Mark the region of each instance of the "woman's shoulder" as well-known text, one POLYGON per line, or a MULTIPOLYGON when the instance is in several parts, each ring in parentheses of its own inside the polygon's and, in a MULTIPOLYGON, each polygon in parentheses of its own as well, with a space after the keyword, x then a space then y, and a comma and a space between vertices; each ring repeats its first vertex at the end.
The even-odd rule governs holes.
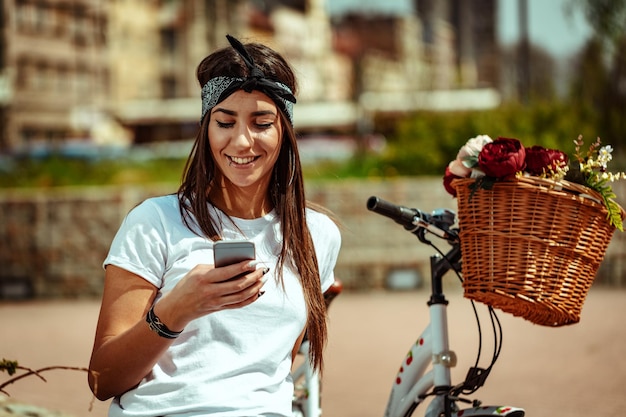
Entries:
POLYGON ((151 197, 145 199, 139 203, 131 210, 130 215, 137 217, 142 217, 146 216, 151 217, 170 217, 174 215, 178 216, 180 211, 179 208, 179 202, 178 197, 174 194, 167 195, 151 197))
POLYGON ((333 223, 335 222, 331 219, 332 213, 322 207, 315 205, 313 206, 309 205, 306 210, 307 222, 314 222, 326 223, 328 222, 333 223))
POLYGON ((312 207, 308 207, 306 212, 307 214, 307 223, 313 236, 320 234, 327 235, 335 235, 340 238, 340 231, 337 222, 333 216, 332 213, 317 206, 312 207))
POLYGON ((178 209, 179 202, 178 197, 174 194, 165 195, 149 197, 138 203, 135 209, 146 210, 150 210, 159 209, 163 210, 174 209, 178 209))

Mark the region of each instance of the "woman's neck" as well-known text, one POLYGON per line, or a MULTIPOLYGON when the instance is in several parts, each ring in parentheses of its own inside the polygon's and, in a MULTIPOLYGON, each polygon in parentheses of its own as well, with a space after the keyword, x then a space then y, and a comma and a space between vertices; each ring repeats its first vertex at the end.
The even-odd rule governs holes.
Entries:
POLYGON ((212 204, 220 210, 229 216, 245 219, 253 219, 261 217, 272 211, 274 207, 267 193, 255 191, 253 192, 246 192, 246 190, 238 189, 235 190, 227 188, 217 189, 213 188, 209 193, 209 197, 212 204))

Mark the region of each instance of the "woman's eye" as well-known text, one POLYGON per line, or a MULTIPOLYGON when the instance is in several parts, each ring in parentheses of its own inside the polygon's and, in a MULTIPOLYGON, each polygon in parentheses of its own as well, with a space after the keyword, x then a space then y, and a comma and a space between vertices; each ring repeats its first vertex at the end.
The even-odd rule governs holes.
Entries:
POLYGON ((223 128, 228 128, 233 126, 235 124, 231 122, 221 122, 216 120, 218 127, 223 128))
MULTIPOLYGON (((268 129, 272 127, 274 123, 273 121, 271 122, 266 122, 268 123, 260 122, 256 122, 255 121, 254 126, 259 129, 268 129)), ((235 122, 222 122, 216 119, 216 123, 219 128, 232 128, 235 124, 235 122)))

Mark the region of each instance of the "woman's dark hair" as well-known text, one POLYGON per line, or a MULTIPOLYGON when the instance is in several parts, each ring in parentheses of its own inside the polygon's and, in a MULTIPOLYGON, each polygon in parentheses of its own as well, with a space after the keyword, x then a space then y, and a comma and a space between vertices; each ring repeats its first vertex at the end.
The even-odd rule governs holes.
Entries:
MULTIPOLYGON (((312 239, 306 221, 307 202, 305 198, 303 177, 295 133, 289 119, 277 104, 283 132, 280 152, 273 170, 273 180, 267 193, 280 220, 283 240, 278 262, 279 279, 282 283, 282 267, 291 267, 299 275, 307 306, 307 336, 310 342, 310 361, 320 372, 323 366, 323 350, 327 339, 326 312, 321 286, 319 270, 312 239)), ((211 117, 209 111, 201 122, 200 128, 184 171, 182 183, 178 193, 183 221, 192 230, 196 223, 204 235, 213 240, 221 239, 217 219, 212 218, 209 209, 209 194, 216 178, 216 165, 211 153, 208 136, 208 125, 211 117)), ((216 51, 204 59, 197 68, 197 77, 201 87, 210 79, 218 76, 249 77, 249 70, 239 54, 231 46, 216 51)), ((286 84, 296 96, 297 84, 293 70, 283 57, 267 46, 256 43, 247 43, 244 47, 267 78, 286 84)))

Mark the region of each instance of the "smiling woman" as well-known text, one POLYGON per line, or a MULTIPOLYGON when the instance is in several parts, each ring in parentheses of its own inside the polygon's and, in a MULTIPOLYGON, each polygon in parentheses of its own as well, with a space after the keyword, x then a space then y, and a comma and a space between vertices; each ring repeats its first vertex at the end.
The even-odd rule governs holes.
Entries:
POLYGON ((291 416, 293 385, 289 371, 306 331, 310 345, 310 362, 320 370, 326 335, 326 311, 323 294, 334 282, 334 269, 341 241, 339 229, 326 213, 310 207, 305 198, 303 177, 293 124, 296 81, 290 66, 279 54, 264 45, 253 43, 244 45, 228 35, 231 46, 212 53, 200 63, 196 73, 201 86, 202 108, 200 128, 184 170, 183 181, 177 194, 147 199, 128 214, 114 239, 104 265, 106 269, 104 292, 90 366, 90 387, 99 399, 113 398, 109 416, 291 416), (252 241, 256 259, 218 267, 213 264, 215 241, 252 241))

